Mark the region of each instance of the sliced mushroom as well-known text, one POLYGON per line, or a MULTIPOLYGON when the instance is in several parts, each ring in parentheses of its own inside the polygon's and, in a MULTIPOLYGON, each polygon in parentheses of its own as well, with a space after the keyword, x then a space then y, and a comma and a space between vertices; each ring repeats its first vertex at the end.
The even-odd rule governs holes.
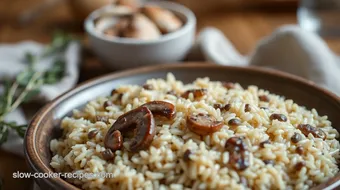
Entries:
POLYGON ((162 101, 153 101, 146 103, 141 106, 147 107, 150 111, 151 111, 153 115, 159 116, 163 116, 169 119, 173 119, 175 115, 175 106, 172 104, 168 102, 162 101))
POLYGON ((321 129, 315 127, 308 124, 300 124, 296 127, 307 137, 310 133, 316 138, 320 138, 324 140, 327 138, 325 137, 327 137, 325 132, 321 129))
POLYGON ((229 153, 229 163, 234 169, 239 170, 243 170, 247 169, 250 165, 250 153, 247 146, 244 141, 244 138, 242 137, 231 137, 226 141, 225 148, 229 153))
POLYGON ((115 131, 119 130, 123 134, 126 132, 133 130, 136 130, 134 136, 129 143, 129 147, 130 151, 135 152, 149 147, 152 141, 155 134, 155 125, 153 116, 150 110, 146 107, 141 107, 137 108, 126 113, 120 116, 112 126, 106 134, 105 141, 110 138, 115 131))
POLYGON ((237 151, 244 151, 248 149, 247 146, 244 141, 244 137, 233 137, 229 138, 226 142, 225 146, 226 150, 230 152, 237 151))
POLYGON ((181 95, 181 97, 188 99, 186 98, 188 98, 190 93, 192 93, 195 99, 198 98, 202 97, 203 96, 207 93, 207 89, 191 89, 193 90, 188 90, 181 95))
POLYGON ((221 129, 223 125, 224 124, 220 121, 218 121, 213 117, 207 114, 200 113, 196 115, 194 114, 192 114, 187 117, 187 126, 189 129, 191 131, 199 135, 207 135, 215 132, 221 129))
POLYGON ((105 138, 104 142, 105 148, 107 148, 114 152, 115 151, 121 149, 121 148, 123 144, 123 137, 120 131, 117 130, 113 132, 112 135, 106 135, 105 138))

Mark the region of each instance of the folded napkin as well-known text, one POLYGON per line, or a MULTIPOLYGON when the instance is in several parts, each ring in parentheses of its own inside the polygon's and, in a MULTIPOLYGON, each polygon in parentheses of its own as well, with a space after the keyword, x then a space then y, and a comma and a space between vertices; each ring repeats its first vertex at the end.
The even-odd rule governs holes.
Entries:
POLYGON ((260 41, 254 51, 248 56, 243 56, 237 51, 229 40, 218 30, 214 28, 207 28, 201 31, 199 35, 194 49, 196 52, 190 53, 195 56, 203 56, 205 60, 222 65, 247 66, 260 66, 267 67, 287 72, 304 78, 314 82, 320 86, 325 88, 340 96, 340 58, 333 53, 322 39, 316 34, 305 31, 299 27, 294 25, 288 25, 279 28, 271 35, 260 41))
MULTIPOLYGON (((40 88, 40 92, 38 96, 38 101, 41 103, 45 103, 51 100, 70 89, 77 83, 79 72, 78 66, 80 61, 80 44, 75 42, 71 42, 66 49, 64 53, 65 63, 65 75, 60 81, 52 85, 44 85, 40 88)), ((0 45, 0 81, 5 78, 12 78, 27 67, 27 65, 23 60, 26 52, 30 52, 34 54, 41 54, 44 48, 44 45, 37 43, 29 41, 15 44, 4 44, 0 45)), ((7 142, 3 144, 0 148, 13 153, 23 156, 23 139, 17 135, 15 131, 10 131, 7 142)), ((33 110, 24 110, 19 108, 6 116, 5 120, 9 122, 14 121, 21 125, 29 122, 30 118, 35 113, 29 113, 33 110)), ((38 61, 36 69, 45 70, 52 65, 53 57, 48 57, 38 61)), ((4 89, 0 82, 0 92, 4 89)))

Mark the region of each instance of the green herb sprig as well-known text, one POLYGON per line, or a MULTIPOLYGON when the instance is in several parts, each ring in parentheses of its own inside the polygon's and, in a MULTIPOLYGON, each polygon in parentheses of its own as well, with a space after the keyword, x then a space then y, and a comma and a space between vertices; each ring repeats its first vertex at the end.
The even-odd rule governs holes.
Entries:
POLYGON ((2 94, 0 94, 0 145, 8 140, 9 130, 13 128, 19 136, 24 137, 25 132, 27 128, 27 125, 19 125, 14 121, 6 122, 5 117, 10 113, 20 106, 21 104, 30 100, 38 94, 40 87, 44 84, 53 84, 59 81, 64 76, 65 72, 65 58, 62 54, 66 49, 67 45, 73 40, 70 36, 66 34, 61 32, 54 33, 54 35, 51 43, 45 47, 44 52, 40 55, 36 55, 30 52, 26 52, 24 61, 28 64, 26 69, 18 74, 16 78, 12 79, 8 79, 2 82, 4 89, 2 94), (41 59, 42 59, 48 56, 55 56, 52 66, 47 70, 43 72, 35 70, 35 64, 41 59))

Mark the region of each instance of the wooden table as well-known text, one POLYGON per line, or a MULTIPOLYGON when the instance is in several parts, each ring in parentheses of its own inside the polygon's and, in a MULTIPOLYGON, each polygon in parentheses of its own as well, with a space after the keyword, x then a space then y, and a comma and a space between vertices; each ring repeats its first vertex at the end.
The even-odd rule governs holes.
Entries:
MULTIPOLYGON (((222 10, 209 13, 196 13, 198 24, 198 30, 208 26, 212 26, 220 29, 231 41, 241 53, 246 54, 250 52, 254 47, 258 40, 269 34, 279 26, 286 24, 292 24, 296 23, 296 6, 290 6, 290 7, 266 9, 243 8, 235 10, 222 10)), ((83 32, 81 23, 72 22, 72 15, 69 11, 66 3, 59 4, 49 11, 42 17, 27 26, 23 27, 18 26, 17 22, 17 18, 20 13, 27 8, 33 6, 43 0, 0 0, 0 43, 11 43, 26 40, 33 40, 46 43, 50 40, 51 35, 55 29, 61 29, 72 33, 84 38, 83 32)), ((24 159, 0 150, 0 176, 4 181, 4 189, 28 189, 32 181, 28 179, 12 179, 12 173, 16 171, 28 171, 24 159)), ((94 56, 89 53, 85 53, 81 70, 80 80, 82 81, 107 72, 107 71, 94 56)), ((340 53, 340 39, 330 39, 326 41, 335 52, 340 53)))

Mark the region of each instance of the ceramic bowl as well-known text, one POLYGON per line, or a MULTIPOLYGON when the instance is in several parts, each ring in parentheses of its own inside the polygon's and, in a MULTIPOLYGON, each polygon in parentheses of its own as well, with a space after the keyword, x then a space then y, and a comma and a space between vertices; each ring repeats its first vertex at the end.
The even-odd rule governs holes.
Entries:
MULTIPOLYGON (((238 82, 243 86, 256 85, 260 88, 266 89, 273 93, 292 99, 299 104, 305 106, 309 109, 315 108, 320 115, 327 115, 333 126, 340 132, 340 101, 339 97, 319 87, 312 83, 297 77, 277 71, 262 68, 242 67, 228 67, 215 65, 197 64, 171 64, 140 68, 111 74, 94 79, 84 83, 64 94, 47 105, 38 112, 32 121, 26 133, 25 142, 25 156, 28 164, 33 172, 54 172, 49 164, 51 159, 50 142, 52 139, 60 137, 60 122, 62 118, 70 114, 73 109, 78 108, 84 105, 89 101, 99 96, 105 96, 110 94, 110 91, 120 85, 129 84, 143 84, 147 79, 154 78, 165 78, 168 72, 172 72, 177 78, 185 83, 191 82, 198 77, 208 77, 212 80, 238 82)), ((60 178, 51 178, 47 179, 35 179, 42 189, 76 189, 78 188, 60 178)), ((340 177, 339 175, 315 188, 320 189, 333 186, 340 185, 340 177)))
POLYGON ((154 40, 141 40, 129 38, 110 38, 101 32, 96 30, 94 22, 98 17, 112 8, 111 6, 106 6, 91 13, 85 21, 85 27, 89 40, 90 47, 103 63, 105 63, 109 68, 116 69, 122 69, 131 68, 144 65, 148 65, 164 63, 166 62, 171 63, 182 60, 184 59, 191 47, 194 41, 196 26, 196 19, 192 11, 179 4, 167 1, 147 1, 145 5, 156 5, 171 11, 183 21, 184 25, 179 30, 163 35, 159 38, 154 40))

